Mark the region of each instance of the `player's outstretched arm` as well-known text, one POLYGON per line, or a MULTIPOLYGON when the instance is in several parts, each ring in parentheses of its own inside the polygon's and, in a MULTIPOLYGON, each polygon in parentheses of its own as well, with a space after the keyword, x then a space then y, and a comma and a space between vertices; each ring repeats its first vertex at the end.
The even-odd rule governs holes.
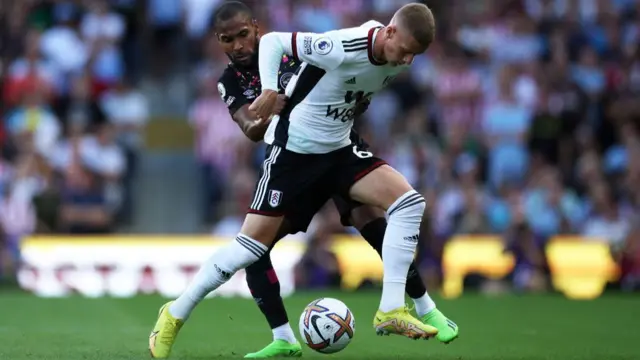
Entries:
MULTIPOLYGON (((227 106, 232 119, 236 122, 245 135, 252 141, 257 142, 262 141, 269 124, 269 118, 260 119, 254 111, 250 110, 250 106, 252 99, 247 98, 245 94, 245 90, 239 85, 237 77, 228 71, 225 71, 219 80, 217 88, 222 100, 227 106)), ((275 101, 275 105, 273 111, 276 114, 280 112, 286 103, 286 97, 283 95, 278 95, 275 101)))
POLYGON ((239 109, 233 114, 232 118, 238 125, 242 131, 250 140, 254 142, 258 142, 262 140, 266 131, 268 127, 268 121, 257 120, 255 113, 249 110, 249 104, 246 104, 239 109))
MULTIPOLYGON (((233 119, 238 125, 243 132, 251 141, 256 142, 262 141, 271 119, 260 120, 255 113, 249 109, 249 104, 245 104, 236 111, 232 116, 233 119)), ((286 96, 282 95, 278 95, 275 112, 278 113, 283 108, 286 101, 286 96)))
POLYGON ((336 69, 344 60, 345 56, 341 41, 338 38, 338 32, 333 32, 322 34, 294 32, 295 33, 275 32, 271 32, 261 37, 259 51, 259 64, 262 87, 263 90, 278 90, 278 73, 280 64, 282 59, 282 55, 289 55, 301 61, 328 71, 336 69))

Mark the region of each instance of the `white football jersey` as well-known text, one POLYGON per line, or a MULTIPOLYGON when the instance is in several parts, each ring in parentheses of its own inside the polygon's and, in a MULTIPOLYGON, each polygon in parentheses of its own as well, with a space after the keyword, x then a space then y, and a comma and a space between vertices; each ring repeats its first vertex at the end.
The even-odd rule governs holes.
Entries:
POLYGON ((289 100, 285 108, 278 117, 274 117, 265 136, 265 142, 283 147, 296 153, 315 154, 327 153, 350 145, 349 135, 353 124, 355 107, 358 100, 371 97, 383 88, 398 74, 409 66, 393 66, 377 61, 373 56, 373 48, 374 40, 382 24, 375 21, 370 21, 359 27, 336 30, 322 34, 308 33, 271 33, 262 37, 260 47, 260 71, 263 89, 270 89, 274 72, 270 58, 268 64, 266 57, 275 56, 278 51, 283 51, 304 62, 296 75, 290 81, 286 90, 289 100), (272 55, 263 52, 274 52, 272 55))

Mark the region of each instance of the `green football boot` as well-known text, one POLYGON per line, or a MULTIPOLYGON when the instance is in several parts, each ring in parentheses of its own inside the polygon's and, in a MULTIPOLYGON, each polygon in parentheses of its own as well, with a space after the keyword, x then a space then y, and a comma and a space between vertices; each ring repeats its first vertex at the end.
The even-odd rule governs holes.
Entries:
POLYGON ((459 330, 457 325, 443 314, 437 309, 435 309, 423 316, 421 320, 425 324, 430 325, 438 329, 438 334, 437 332, 436 338, 440 341, 446 344, 451 342, 456 339, 459 335, 459 330))
POLYGON ((290 357, 302 357, 302 351, 301 345, 297 342, 293 344, 288 342, 284 340, 274 340, 274 341, 261 350, 257 352, 247 354, 244 358, 267 358, 290 357))

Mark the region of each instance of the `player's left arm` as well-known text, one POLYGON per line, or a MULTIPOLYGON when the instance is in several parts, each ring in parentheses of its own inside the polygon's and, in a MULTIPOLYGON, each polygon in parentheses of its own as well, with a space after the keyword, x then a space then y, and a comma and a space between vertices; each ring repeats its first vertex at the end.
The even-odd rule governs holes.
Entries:
POLYGON ((260 41, 259 56, 259 66, 263 93, 265 90, 278 91, 278 73, 283 53, 299 60, 320 68, 326 71, 335 70, 345 59, 345 53, 341 42, 338 38, 338 32, 334 31, 322 34, 294 32, 295 33, 274 32, 263 35, 260 41))

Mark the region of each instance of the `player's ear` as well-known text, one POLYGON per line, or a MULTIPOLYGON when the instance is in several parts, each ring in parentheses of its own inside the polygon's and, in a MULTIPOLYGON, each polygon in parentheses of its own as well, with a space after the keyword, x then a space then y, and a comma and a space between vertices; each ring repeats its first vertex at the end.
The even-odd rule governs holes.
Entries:
POLYGON ((385 37, 386 39, 390 39, 395 33, 397 30, 397 29, 396 25, 388 25, 385 29, 385 37))

